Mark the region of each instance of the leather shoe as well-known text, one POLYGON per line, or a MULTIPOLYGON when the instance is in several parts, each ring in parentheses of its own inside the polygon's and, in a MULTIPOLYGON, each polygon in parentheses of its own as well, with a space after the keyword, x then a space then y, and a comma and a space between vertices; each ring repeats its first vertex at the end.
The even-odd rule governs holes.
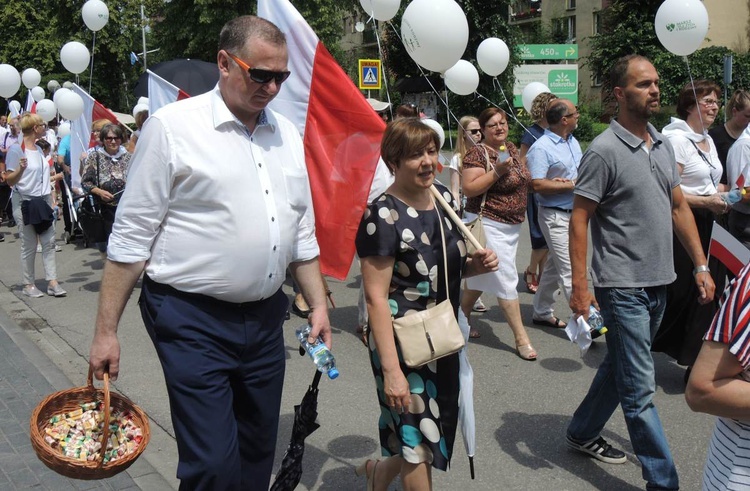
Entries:
POLYGON ((292 311, 299 317, 307 319, 311 311, 309 308, 305 309, 300 308, 295 300, 292 305, 292 311))

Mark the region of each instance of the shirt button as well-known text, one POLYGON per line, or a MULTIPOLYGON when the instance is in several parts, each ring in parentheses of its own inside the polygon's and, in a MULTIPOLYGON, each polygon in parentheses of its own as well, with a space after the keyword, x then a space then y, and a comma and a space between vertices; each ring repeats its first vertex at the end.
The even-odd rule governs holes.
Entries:
POLYGON ((262 163, 258 163, 258 166, 261 167, 262 167, 262 163))
POLYGON ((274 222, 275 221, 275 217, 271 217, 271 221, 274 222))
POLYGON ((270 275, 267 277, 272 278, 272 274, 268 274, 270 275))
POLYGON ((276 251, 277 247, 278 246, 273 246, 273 251, 276 251))
POLYGON ((268 194, 269 194, 269 190, 265 190, 265 193, 268 194))

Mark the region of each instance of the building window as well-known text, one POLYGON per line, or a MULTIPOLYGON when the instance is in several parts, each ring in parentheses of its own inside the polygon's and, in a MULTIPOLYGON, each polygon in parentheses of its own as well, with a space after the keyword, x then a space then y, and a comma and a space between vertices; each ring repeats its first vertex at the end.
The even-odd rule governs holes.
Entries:
POLYGON ((596 74, 593 74, 592 77, 592 86, 595 87, 601 87, 602 85, 602 81, 600 77, 596 74))
POLYGON ((600 12, 596 11, 598 12, 593 12, 592 33, 593 35, 597 35, 600 33, 601 25, 601 17, 600 12))
POLYGON ((571 10, 576 8, 576 0, 566 0, 566 8, 567 10, 571 10))
POLYGON ((576 43, 576 16, 571 16, 567 18, 568 35, 568 39, 567 39, 569 43, 576 43))

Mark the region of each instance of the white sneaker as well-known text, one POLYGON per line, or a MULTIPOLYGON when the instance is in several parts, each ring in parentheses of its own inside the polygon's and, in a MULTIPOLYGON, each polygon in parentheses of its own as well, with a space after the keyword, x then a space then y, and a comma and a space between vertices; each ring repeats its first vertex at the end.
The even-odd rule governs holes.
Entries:
POLYGON ((37 298, 45 296, 44 295, 36 286, 32 285, 28 285, 23 288, 22 293, 26 296, 33 298, 37 298))
POLYGON ((62 251, 62 247, 60 245, 56 244, 55 245, 55 252, 60 252, 62 251))
POLYGON ((48 286, 47 293, 50 296, 58 297, 62 297, 66 296, 67 292, 58 284, 53 287, 54 286, 48 286))

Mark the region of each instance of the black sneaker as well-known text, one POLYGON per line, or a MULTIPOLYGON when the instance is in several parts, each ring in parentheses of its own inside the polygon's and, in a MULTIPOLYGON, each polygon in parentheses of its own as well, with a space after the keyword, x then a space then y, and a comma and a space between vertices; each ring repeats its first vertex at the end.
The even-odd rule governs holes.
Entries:
POLYGON ((621 464, 627 461, 625 453, 619 450, 614 448, 602 437, 587 443, 580 443, 567 436, 566 439, 568 447, 588 455, 600 461, 611 464, 621 464))

